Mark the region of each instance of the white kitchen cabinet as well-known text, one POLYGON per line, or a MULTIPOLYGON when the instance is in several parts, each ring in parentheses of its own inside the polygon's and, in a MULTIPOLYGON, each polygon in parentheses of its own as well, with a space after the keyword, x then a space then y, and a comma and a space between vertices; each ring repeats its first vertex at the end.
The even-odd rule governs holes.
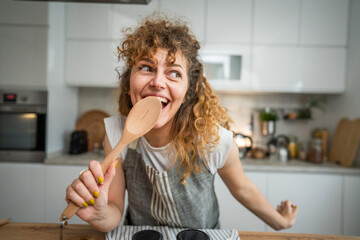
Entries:
POLYGON ((75 86, 98 86, 115 87, 118 82, 118 76, 115 70, 116 67, 121 66, 121 64, 117 62, 116 55, 116 46, 115 42, 108 40, 87 41, 81 40, 67 40, 66 57, 66 67, 65 80, 68 85, 75 86))
POLYGON ((111 15, 113 25, 112 30, 112 38, 120 41, 123 36, 122 31, 126 28, 133 27, 137 26, 140 21, 146 16, 150 15, 155 11, 159 9, 159 4, 158 0, 152 0, 149 4, 145 5, 139 4, 112 4, 111 15))
POLYGON ((299 30, 300 0, 255 0, 254 21, 254 44, 297 44, 299 37, 299 30))
POLYGON ((0 24, 12 24, 33 25, 48 25, 48 2, 25 1, 1 0, 0 3, 0 24))
POLYGON ((205 40, 206 43, 244 43, 248 44, 251 43, 252 9, 252 0, 228 0, 224 1, 212 0, 208 0, 207 2, 205 31, 206 35, 205 40))
MULTIPOLYGON (((228 189, 221 179, 217 173, 215 180, 215 192, 216 192, 219 204, 220 216, 220 223, 222 229, 235 229, 243 231, 257 231, 264 232, 266 227, 264 222, 247 209, 233 197, 228 189)), ((266 175, 262 173, 250 172, 246 173, 247 177, 257 186, 262 193, 266 196, 267 192, 266 188, 267 184, 266 175)))
POLYGON ((197 1, 189 0, 184 0, 180 1, 176 0, 160 0, 160 10, 167 13, 170 16, 174 15, 175 16, 185 17, 184 21, 188 22, 191 29, 196 36, 198 41, 202 42, 204 40, 205 12, 205 0, 195 0, 197 1))
POLYGON ((66 3, 66 24, 67 38, 95 39, 110 39, 113 25, 112 21, 111 12, 111 4, 87 3, 66 3))
POLYGON ((292 200, 298 207, 298 211, 297 220, 294 226, 284 232, 319 234, 342 235, 342 175, 326 174, 286 173, 269 173, 268 178, 268 199, 271 205, 275 206, 284 200, 292 200))
POLYGON ((44 222, 45 215, 44 208, 46 202, 45 197, 44 184, 45 186, 45 169, 43 164, 29 163, 30 164, 18 163, 0 163, 0 183, 1 195, 0 214, 0 218, 10 218, 15 222, 44 222))
POLYGON ((344 220, 343 224, 344 228, 343 234, 345 235, 360 236, 360 227, 359 229, 360 217, 360 176, 352 175, 354 176, 344 176, 344 220))
POLYGON ((7 87, 29 87, 42 89, 46 88, 47 60, 47 34, 48 30, 47 27, 37 26, 13 25, 0 25, 0 86, 7 87))
POLYGON ((267 46, 256 46, 253 48, 252 77, 252 89, 259 91, 286 92, 330 93, 339 93, 345 90, 345 85, 346 49, 342 48, 291 47, 279 46, 267 46))
POLYGON ((334 45, 347 46, 347 37, 349 9, 349 0, 302 0, 301 12, 300 45, 334 45))
MULTIPOLYGON (((58 223, 61 214, 67 205, 66 200, 65 202, 66 187, 71 184, 73 180, 79 176, 80 171, 87 168, 86 166, 68 165, 45 165, 45 180, 46 178, 45 187, 45 204, 43 210, 45 214, 45 223, 58 223)), ((70 223, 77 224, 85 224, 85 222, 75 215, 70 219, 70 223)))

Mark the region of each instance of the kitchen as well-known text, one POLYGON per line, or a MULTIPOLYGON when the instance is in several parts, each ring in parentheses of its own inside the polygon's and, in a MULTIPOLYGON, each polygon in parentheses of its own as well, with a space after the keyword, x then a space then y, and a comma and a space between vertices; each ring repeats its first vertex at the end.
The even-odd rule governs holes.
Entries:
MULTIPOLYGON (((234 121, 234 131, 253 136, 254 146, 263 147, 269 139, 263 138, 261 132, 255 132, 257 110, 267 107, 275 109, 279 116, 274 134, 295 135, 298 142, 309 141, 313 129, 325 127, 329 132, 328 144, 330 148, 339 120, 344 117, 351 119, 359 118, 358 94, 360 73, 356 64, 359 59, 359 3, 355 1, 254 1, 231 1, 224 6, 218 1, 162 1, 153 0, 147 5, 18 2, 2 1, 0 8, 1 50, 0 73, 1 89, 30 89, 47 91, 47 130, 46 147, 47 163, 1 163, 2 188, 8 192, 0 209, 1 218, 11 217, 15 222, 56 222, 65 205, 64 198, 65 187, 86 166, 83 162, 71 165, 73 156, 63 159, 63 163, 48 163, 52 159, 59 159, 58 155, 68 150, 70 134, 74 130, 77 119, 89 110, 100 109, 111 115, 116 113, 116 77, 114 57, 114 46, 119 43, 119 28, 134 24, 139 13, 144 14, 157 10, 176 9, 191 20, 195 34, 204 44, 204 53, 231 54, 241 57, 241 80, 212 81, 222 104, 227 108, 234 121), (318 99, 325 110, 313 107, 311 119, 286 120, 282 118, 285 111, 303 108, 309 99, 318 99), (16 176, 22 180, 8 181, 16 176), (33 189, 33 183, 37 183, 38 189, 33 189), (240 31, 233 31, 235 24, 240 31), (25 37, 22 42, 13 41, 25 37)), ((360 181, 358 168, 334 167, 330 164, 313 164, 305 162, 271 163, 268 159, 256 160, 245 160, 243 164, 246 174, 255 183, 274 206, 283 198, 287 197, 297 201, 300 209, 296 226, 284 232, 312 233, 342 235, 360 235, 358 228, 360 210, 356 203, 360 200, 360 193, 357 187, 360 181)), ((220 203, 223 213, 220 217, 223 227, 247 231, 274 231, 249 212, 232 202, 221 182, 217 181, 220 196, 224 196, 220 203)), ((359 167, 360 158, 356 156, 354 166, 359 167)), ((83 223, 74 218, 72 223, 83 223)))

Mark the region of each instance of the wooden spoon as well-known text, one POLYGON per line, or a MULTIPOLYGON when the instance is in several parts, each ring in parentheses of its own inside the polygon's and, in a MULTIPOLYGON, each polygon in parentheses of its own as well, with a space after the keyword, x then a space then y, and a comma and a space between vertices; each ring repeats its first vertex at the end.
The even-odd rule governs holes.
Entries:
MULTIPOLYGON (((112 162, 116 160, 118 156, 124 148, 127 145, 136 139, 140 137, 152 129, 158 120, 162 109, 162 105, 160 101, 157 97, 146 97, 135 104, 129 113, 126 120, 125 125, 122 136, 119 142, 115 147, 106 157, 102 163, 101 162, 102 172, 105 174, 108 168, 112 162)), ((60 217, 60 221, 65 222, 71 218, 78 210, 80 207, 74 203, 70 201, 60 217)))

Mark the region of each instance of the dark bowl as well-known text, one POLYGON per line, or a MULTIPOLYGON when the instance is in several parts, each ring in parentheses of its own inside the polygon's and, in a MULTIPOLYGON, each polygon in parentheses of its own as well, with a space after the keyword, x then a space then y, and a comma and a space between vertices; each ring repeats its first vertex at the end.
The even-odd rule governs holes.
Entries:
POLYGON ((176 239, 179 240, 210 240, 210 237, 204 232, 199 230, 193 229, 186 229, 188 230, 184 230, 178 233, 176 239))
POLYGON ((137 232, 132 236, 132 240, 163 240, 163 236, 160 232, 153 230, 142 230, 137 232))

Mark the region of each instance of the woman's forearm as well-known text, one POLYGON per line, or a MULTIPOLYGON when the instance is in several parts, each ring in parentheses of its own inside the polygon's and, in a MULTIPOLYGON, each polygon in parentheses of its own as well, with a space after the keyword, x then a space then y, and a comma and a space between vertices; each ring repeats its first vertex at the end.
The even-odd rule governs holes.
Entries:
POLYGON ((286 220, 281 216, 279 212, 274 209, 266 199, 256 185, 252 183, 249 179, 246 178, 247 183, 242 185, 244 186, 236 192, 233 193, 234 197, 242 204, 248 209, 270 226, 276 230, 278 230, 290 227, 286 220))

